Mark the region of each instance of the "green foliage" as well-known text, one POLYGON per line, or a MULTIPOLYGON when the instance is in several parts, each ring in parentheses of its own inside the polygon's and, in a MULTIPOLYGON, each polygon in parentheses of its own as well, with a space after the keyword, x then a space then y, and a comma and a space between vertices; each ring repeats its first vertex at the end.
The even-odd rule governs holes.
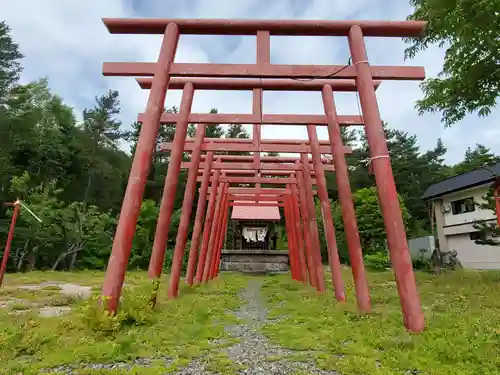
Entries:
POLYGON ((127 287, 123 291, 124 298, 120 305, 120 310, 115 314, 111 314, 104 309, 103 305, 107 297, 103 296, 96 297, 87 301, 80 309, 78 313, 84 322, 95 334, 105 336, 115 336, 118 332, 126 327, 135 326, 141 326, 154 324, 156 313, 150 306, 149 302, 154 292, 152 284, 141 284, 132 289, 127 287))
MULTIPOLYGON (((245 139, 250 138, 250 134, 248 132, 242 124, 230 124, 226 130, 225 134, 225 138, 230 138, 245 139)), ((231 152, 228 154, 235 155, 250 155, 250 153, 248 152, 231 152)))
MULTIPOLYGON (((224 130, 221 125, 217 124, 212 124, 214 125, 207 126, 206 129, 205 133, 205 137, 210 138, 222 138, 224 135, 224 130)), ((196 133, 196 127, 194 124, 190 124, 188 128, 188 136, 190 137, 194 137, 196 133)), ((218 113, 218 110, 216 108, 213 108, 208 112, 212 114, 218 113)))
MULTIPOLYGON (((404 201, 410 215, 409 221, 407 226, 408 234, 416 237, 430 234, 431 229, 427 204, 421 198, 426 189, 431 185, 446 178, 452 173, 451 168, 445 165, 444 158, 446 150, 441 139, 438 139, 434 148, 426 151, 421 150, 416 137, 408 133, 390 128, 384 123, 384 128, 388 146, 394 178, 398 192, 404 201)), ((375 180, 368 167, 370 156, 368 143, 364 133, 358 134, 359 145, 354 150, 352 154, 347 156, 347 162, 351 168, 350 174, 351 190, 355 191, 359 189, 375 186, 375 180)), ((327 182, 329 186, 329 194, 331 198, 335 199, 337 195, 331 178, 327 175, 327 182)), ((354 142, 354 134, 348 135, 348 142, 354 142)))
POLYGON ((457 164, 453 168, 453 173, 456 174, 465 173, 480 168, 485 168, 487 171, 489 167, 499 162, 500 162, 500 157, 492 153, 490 149, 478 143, 474 149, 468 148, 465 153, 463 161, 457 164))
POLYGON ((279 155, 279 153, 274 151, 270 151, 272 152, 268 152, 264 155, 266 156, 270 156, 273 157, 271 156, 278 157, 279 155))
POLYGON ((390 267, 391 265, 388 255, 387 251, 380 251, 373 253, 364 255, 364 263, 367 268, 374 271, 383 271, 390 267))
POLYGON ((16 196, 25 197, 24 202, 42 221, 41 223, 22 208, 16 230, 23 235, 13 243, 14 252, 12 259, 12 267, 19 268, 25 257, 31 257, 34 268, 35 262, 39 263, 39 267, 57 269, 67 257, 72 257, 68 268, 74 268, 77 262, 82 268, 95 267, 100 268, 104 266, 104 260, 109 254, 108 250, 111 244, 112 233, 115 225, 115 218, 108 213, 101 213, 96 206, 86 206, 81 202, 73 202, 67 203, 59 199, 62 190, 57 188, 54 181, 45 185, 41 184, 29 190, 30 177, 26 172, 21 176, 12 178, 11 190, 16 196), (78 261, 79 252, 85 256, 78 261))
POLYGON ((151 200, 144 200, 142 203, 132 247, 129 263, 129 268, 134 269, 140 268, 144 269, 148 267, 149 261, 152 251, 152 246, 154 238, 154 234, 156 229, 156 224, 159 212, 159 208, 155 201, 151 200))
POLYGON ((225 134, 225 138, 239 138, 237 139, 246 138, 250 138, 250 136, 248 132, 244 127, 244 125, 240 124, 230 124, 227 129, 225 134))
POLYGON ((434 271, 434 267, 433 262, 432 260, 424 256, 426 250, 422 249, 421 253, 418 257, 413 257, 412 260, 413 269, 423 271, 432 272, 434 271))
POLYGON ((0 24, 0 104, 2 104, 4 98, 7 94, 12 85, 16 83, 19 77, 19 74, 22 69, 19 60, 24 56, 19 52, 19 47, 12 39, 10 35, 10 28, 3 20, 0 24))
POLYGON ((116 117, 120 112, 119 92, 111 90, 109 92, 99 97, 95 98, 96 104, 93 108, 83 110, 83 127, 91 136, 94 145, 103 145, 115 148, 118 146, 117 143, 120 139, 124 137, 124 133, 120 131, 121 122, 116 117))
MULTIPOLYGON (((378 202, 377 191, 375 187, 358 189, 353 195, 353 199, 355 207, 356 215, 358 222, 358 229, 362 248, 364 254, 376 253, 386 249, 386 235, 383 217, 380 210, 378 202)), ((332 215, 336 224, 336 233, 340 243, 345 243, 345 237, 343 227, 341 211, 339 202, 335 202, 332 207, 332 215)), ((404 224, 407 225, 410 215, 400 195, 398 197, 401 208, 404 224)))
POLYGON ((410 4, 415 7, 415 12, 407 18, 415 20, 424 20, 429 23, 423 36, 406 40, 412 45, 406 51, 407 56, 412 58, 419 52, 434 44, 447 48, 443 68, 438 78, 430 78, 421 85, 426 97, 417 102, 417 108, 421 114, 425 112, 441 112, 443 121, 447 126, 452 125, 463 119, 468 113, 476 112, 481 116, 487 116, 495 105, 500 92, 500 81, 499 77, 500 65, 500 40, 497 32, 500 28, 500 2, 496 0, 460 0, 456 1, 442 0, 410 0, 410 4))
MULTIPOLYGON (((479 233, 478 239, 474 241, 476 244, 483 245, 496 246, 500 246, 500 229, 496 222, 492 222, 489 220, 480 220, 474 223, 474 227, 479 233)), ((495 185, 488 190, 487 194, 483 198, 484 201, 478 204, 479 208, 483 210, 491 210, 492 217, 496 217, 496 206, 494 194, 495 185)))

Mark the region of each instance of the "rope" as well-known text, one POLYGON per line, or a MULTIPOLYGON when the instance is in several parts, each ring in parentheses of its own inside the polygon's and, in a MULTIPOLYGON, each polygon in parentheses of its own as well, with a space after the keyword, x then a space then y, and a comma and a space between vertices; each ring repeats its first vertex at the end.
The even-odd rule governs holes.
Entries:
POLYGON ((380 155, 369 158, 367 162, 366 163, 367 167, 373 160, 377 159, 386 158, 390 158, 390 155, 388 154, 384 154, 386 155, 380 155))

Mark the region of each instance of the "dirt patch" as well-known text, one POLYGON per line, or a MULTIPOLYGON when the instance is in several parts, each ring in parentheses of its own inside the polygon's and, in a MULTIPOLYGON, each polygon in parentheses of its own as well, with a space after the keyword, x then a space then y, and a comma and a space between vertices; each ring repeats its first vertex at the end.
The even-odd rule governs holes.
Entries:
POLYGON ((6 308, 11 309, 13 314, 26 313, 37 309, 42 317, 51 317, 64 315, 70 312, 71 308, 68 304, 70 299, 89 299, 92 295, 92 288, 89 286, 83 286, 76 284, 68 283, 45 282, 38 284, 32 284, 18 285, 5 288, 9 293, 6 298, 0 301, 0 308, 6 308), (16 298, 22 296, 23 291, 31 291, 50 292, 55 294, 55 299, 61 299, 61 301, 54 302, 54 298, 41 295, 40 297, 31 298, 27 300, 23 298, 16 298), (23 304, 23 308, 15 308, 23 304))
POLYGON ((52 317, 65 315, 71 311, 71 307, 67 306, 47 306, 39 309, 39 312, 40 316, 45 317, 52 317))
POLYGON ((88 286, 82 286, 77 284, 65 283, 47 282, 39 284, 33 284, 21 285, 17 286, 17 289, 36 290, 42 290, 49 287, 58 287, 61 294, 73 296, 78 297, 83 299, 87 299, 91 297, 92 293, 92 288, 88 286))

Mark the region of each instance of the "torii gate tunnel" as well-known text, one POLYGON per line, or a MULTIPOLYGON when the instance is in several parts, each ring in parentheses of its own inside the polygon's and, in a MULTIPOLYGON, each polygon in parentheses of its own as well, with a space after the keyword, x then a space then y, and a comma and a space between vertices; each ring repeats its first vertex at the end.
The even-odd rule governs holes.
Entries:
POLYGON ((151 63, 107 62, 103 64, 103 75, 136 77, 141 88, 150 90, 145 113, 138 115, 142 124, 119 219, 102 291, 103 301, 107 310, 115 313, 119 301, 148 173, 159 128, 162 123, 176 123, 174 142, 163 144, 163 150, 171 152, 149 268, 149 276, 157 280, 162 270, 180 168, 189 168, 168 288, 169 299, 177 297, 191 214, 198 180, 201 182, 186 276, 186 284, 205 283, 217 276, 228 218, 229 207, 242 204, 277 205, 284 208, 289 245, 290 268, 293 279, 309 284, 321 293, 325 291, 325 285, 314 201, 314 194, 319 198, 328 250, 328 257, 335 297, 339 302, 346 299, 324 171, 334 169, 354 280, 357 302, 360 312, 370 312, 371 305, 345 156, 346 149, 342 143, 340 126, 364 125, 370 151, 370 166, 375 176, 379 202, 385 225, 389 250, 401 303, 404 323, 408 330, 418 332, 424 330, 424 318, 417 289, 389 156, 375 93, 377 87, 383 80, 424 80, 425 74, 423 67, 389 66, 371 66, 368 61, 364 37, 409 37, 421 35, 426 23, 417 21, 388 22, 370 21, 299 21, 184 19, 103 19, 111 34, 163 34, 158 61, 151 63), (277 65, 270 62, 270 35, 336 36, 348 38, 352 62, 346 66, 326 65, 277 65), (256 64, 224 64, 174 63, 180 34, 256 35, 256 64), (253 90, 253 114, 191 114, 194 91, 201 90, 253 90), (265 90, 284 91, 321 91, 324 114, 314 115, 263 114, 262 97, 265 90), (206 126, 220 123, 253 124, 253 138, 249 140, 205 139, 206 126), (266 124, 307 126, 308 140, 261 140, 261 126, 266 124), (334 100, 334 91, 358 91, 362 115, 338 116, 334 100), (167 90, 183 90, 179 114, 163 113, 167 90), (327 126, 329 138, 327 142, 318 140, 315 126, 327 126), (264 157, 260 152, 300 153, 300 157, 264 157), (186 139, 188 123, 197 124, 195 139, 186 139), (183 152, 190 152, 190 162, 182 163, 183 152), (250 156, 226 155, 231 152, 250 152, 250 156), (255 187, 235 187, 231 184, 250 184, 255 187), (329 159, 323 160, 321 154, 329 154, 329 159))

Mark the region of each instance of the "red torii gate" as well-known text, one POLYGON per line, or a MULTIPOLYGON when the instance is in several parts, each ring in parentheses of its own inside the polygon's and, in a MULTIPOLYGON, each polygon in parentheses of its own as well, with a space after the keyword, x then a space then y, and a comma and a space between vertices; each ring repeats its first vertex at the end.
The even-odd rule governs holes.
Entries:
MULTIPOLYGON (((313 244, 310 240, 304 245, 304 234, 309 234, 309 211, 301 212, 304 224, 304 233, 301 228, 300 211, 297 192, 299 187, 293 173, 302 174, 305 168, 300 164, 302 160, 294 158, 266 157, 265 161, 273 162, 280 159, 286 162, 296 162, 287 170, 268 170, 269 174, 276 176, 289 175, 293 178, 277 178, 273 179, 258 177, 247 178, 235 180, 227 177, 218 179, 222 183, 255 183, 288 184, 283 194, 271 195, 263 195, 256 190, 252 196, 247 190, 246 195, 228 194, 222 198, 228 207, 237 205, 246 206, 256 205, 261 206, 278 206, 284 208, 286 229, 289 240, 289 253, 292 277, 299 281, 307 281, 320 291, 324 290, 324 280, 322 273, 316 270, 322 269, 321 259, 319 256, 319 244, 313 244), (308 254, 307 261, 303 250, 308 254)), ((255 173, 267 164, 263 163, 252 170, 249 166, 238 163, 221 163, 216 167, 216 162, 210 166, 206 166, 202 171, 203 177, 199 180, 203 182, 210 170, 218 171, 223 169, 225 174, 240 174, 255 173)), ((197 245, 190 250, 186 282, 191 285, 193 281, 193 270, 197 255, 197 245)), ((213 263, 217 265, 210 275, 215 276, 218 270, 224 236, 222 234, 222 240, 218 242, 215 251, 216 257, 213 263)), ((227 224, 227 212, 223 210, 223 220, 219 231, 225 231, 227 224)), ((201 189, 198 204, 201 208, 202 200, 208 199, 206 190, 201 189)), ((370 309, 369 300, 360 302, 360 307, 366 311, 370 309)), ((324 222, 325 231, 333 231, 333 222, 324 222)), ((225 155, 225 159, 240 160, 247 157, 225 155)), ((195 227, 200 225, 203 216, 197 212, 195 227)), ((198 263, 198 270, 203 270, 204 252, 198 263)), ((314 201, 309 201, 302 205, 302 209, 309 205, 314 211, 314 201)), ((192 242, 196 243, 197 232, 194 230, 192 242)), ((303 184, 299 189, 308 189, 303 184)), ((185 163, 184 167, 188 167, 189 163, 185 163)), ((326 191, 326 183, 322 186, 326 191)), ((202 245, 202 250, 206 248, 206 245, 202 245)), ((274 162, 273 167, 279 168, 274 162)), ((317 226, 314 230, 317 234, 317 226)), ((316 180, 310 182, 315 184, 316 180)), ((306 158, 305 162, 310 163, 306 158)))
MULTIPOLYGON (((364 41, 364 36, 395 37, 419 36, 425 27, 425 23, 417 21, 390 22, 368 21, 294 21, 146 19, 103 19, 111 33, 164 34, 157 63, 103 63, 104 75, 139 76, 152 76, 151 89, 133 162, 102 291, 106 309, 116 311, 120 295, 155 141, 162 117, 162 111, 171 75, 186 80, 177 84, 183 89, 180 111, 176 118, 176 132, 172 147, 171 159, 166 180, 149 273, 153 277, 160 276, 172 207, 171 193, 180 169, 188 123, 206 119, 202 117, 189 118, 195 85, 189 81, 195 77, 277 79, 287 78, 316 80, 322 78, 354 80, 359 94, 367 138, 371 155, 370 161, 376 180, 379 200, 387 232, 387 239, 402 308, 405 326, 412 331, 421 331, 424 327, 424 319, 417 290, 386 143, 375 94, 374 80, 421 80, 426 77, 422 67, 403 67, 369 66, 364 41), (352 65, 343 66, 293 65, 270 64, 270 35, 302 35, 347 36, 352 58, 352 65), (207 64, 173 63, 180 33, 184 34, 257 35, 257 64, 207 64)), ((314 125, 327 125, 349 249, 355 280, 365 277, 356 272, 364 271, 348 177, 348 173, 340 138, 340 119, 336 112, 333 97, 336 84, 322 83, 321 88, 325 113, 317 118, 266 118, 261 109, 263 84, 254 88, 254 113, 243 121, 254 123, 255 135, 252 146, 256 153, 264 151, 260 138, 260 125, 267 123, 290 124, 307 124, 309 138, 316 137, 314 125)), ((207 120, 198 126, 196 140, 193 145, 192 163, 199 164, 207 120)), ((168 295, 176 296, 179 275, 174 267, 182 261, 183 252, 175 250, 168 295)), ((340 272, 333 272, 337 299, 344 299, 340 272)), ((189 177, 186 192, 196 190, 197 167, 189 177)), ((305 186, 311 187, 310 164, 303 159, 305 186)), ((312 189, 300 189, 300 203, 312 200, 312 189)), ((216 187, 220 197, 229 192, 228 182, 222 182, 216 187)), ((365 293, 363 283, 356 283, 357 296, 365 293)), ((311 142, 311 154, 318 155, 319 147, 311 142)), ((220 170, 216 170, 212 182, 219 180, 220 170)), ((180 223, 178 236, 186 235, 180 223)), ((203 184, 208 185, 208 173, 204 174, 203 184)), ((329 255, 335 257, 333 247, 329 245, 329 255)), ((324 193, 321 188, 318 192, 323 203, 324 193)), ((315 167, 323 165, 316 156, 315 167)), ((319 243, 311 229, 313 243, 319 243)), ((304 86, 300 90, 312 84, 295 81, 304 86)), ((260 164, 260 153, 253 162, 260 164)), ((188 196, 182 204, 190 205, 188 196)), ((323 216, 328 211, 322 204, 323 216)), ((308 224, 311 228, 316 224, 311 220, 308 224)), ((302 181, 299 177, 296 181, 300 187, 302 181)), ((325 175, 316 173, 320 180, 325 175)), ((306 211, 314 214, 309 206, 306 211)), ((240 147, 237 151, 248 151, 240 147)), ((212 184, 212 193, 216 185, 212 184)))

